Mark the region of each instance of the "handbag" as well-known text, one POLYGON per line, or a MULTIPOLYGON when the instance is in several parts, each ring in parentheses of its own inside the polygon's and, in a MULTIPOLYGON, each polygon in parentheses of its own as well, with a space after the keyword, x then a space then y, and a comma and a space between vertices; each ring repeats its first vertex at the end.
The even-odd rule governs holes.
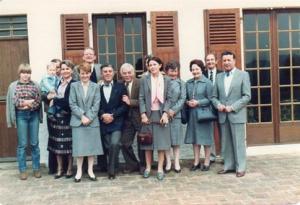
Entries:
POLYGON ((137 140, 140 145, 152 145, 153 141, 153 138, 152 133, 148 132, 140 132, 137 136, 137 140))
POLYGON ((213 121, 217 119, 217 117, 214 113, 211 106, 209 105, 210 106, 200 107, 197 109, 197 121, 200 122, 204 122, 213 121))
POLYGON ((188 112, 189 112, 186 104, 184 104, 181 110, 181 123, 183 124, 187 124, 188 118, 188 112))

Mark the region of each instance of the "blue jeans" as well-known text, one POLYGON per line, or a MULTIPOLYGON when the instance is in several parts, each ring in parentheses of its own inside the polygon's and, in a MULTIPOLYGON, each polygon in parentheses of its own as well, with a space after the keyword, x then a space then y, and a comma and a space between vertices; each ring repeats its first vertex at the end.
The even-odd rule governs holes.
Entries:
POLYGON ((24 172, 26 169, 26 151, 28 135, 29 135, 30 142, 32 154, 32 169, 35 170, 39 170, 40 168, 40 157, 39 140, 38 136, 39 130, 39 111, 18 110, 16 113, 17 133, 18 137, 17 156, 18 163, 20 172, 24 172))

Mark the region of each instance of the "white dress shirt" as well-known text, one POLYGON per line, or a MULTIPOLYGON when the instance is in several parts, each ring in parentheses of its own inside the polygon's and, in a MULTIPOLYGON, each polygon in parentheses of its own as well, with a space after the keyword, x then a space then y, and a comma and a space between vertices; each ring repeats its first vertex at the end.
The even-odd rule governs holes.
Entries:
POLYGON ((104 96, 107 102, 109 102, 111 94, 113 83, 113 81, 111 81, 111 82, 107 84, 108 83, 104 83, 103 86, 103 90, 104 96))
POLYGON ((232 80, 233 76, 233 74, 236 68, 233 68, 230 72, 229 70, 229 74, 228 77, 226 72, 225 71, 224 83, 225 93, 227 97, 229 90, 232 80))

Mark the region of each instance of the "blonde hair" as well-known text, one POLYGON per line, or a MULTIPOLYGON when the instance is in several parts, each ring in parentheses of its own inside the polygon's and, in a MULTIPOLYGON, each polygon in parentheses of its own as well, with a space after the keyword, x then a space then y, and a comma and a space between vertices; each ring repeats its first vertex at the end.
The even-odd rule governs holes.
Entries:
POLYGON ((30 65, 26 63, 23 63, 19 65, 18 70, 18 75, 20 75, 22 73, 27 73, 31 74, 32 72, 30 65))

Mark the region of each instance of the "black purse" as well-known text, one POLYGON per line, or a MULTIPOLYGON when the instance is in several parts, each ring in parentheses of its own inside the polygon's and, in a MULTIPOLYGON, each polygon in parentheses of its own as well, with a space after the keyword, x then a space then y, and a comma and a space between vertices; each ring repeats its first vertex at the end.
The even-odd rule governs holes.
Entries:
POLYGON ((198 122, 202 122, 215 121, 217 118, 216 114, 213 112, 213 108, 210 106, 204 106, 206 107, 201 107, 197 108, 197 120, 198 122))
POLYGON ((137 136, 137 142, 141 145, 152 145, 153 143, 153 137, 150 127, 149 129, 149 125, 143 125, 140 131, 137 136))

